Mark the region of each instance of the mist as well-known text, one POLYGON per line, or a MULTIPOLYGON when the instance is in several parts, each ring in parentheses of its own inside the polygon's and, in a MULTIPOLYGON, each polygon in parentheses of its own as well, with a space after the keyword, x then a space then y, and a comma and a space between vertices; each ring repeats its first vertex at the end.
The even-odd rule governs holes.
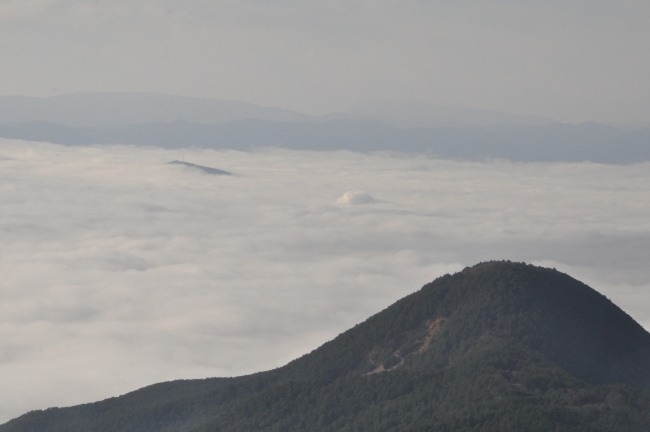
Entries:
POLYGON ((2 272, 0 315, 0 374, 3 378, 3 394, 0 398, 0 422, 31 410, 82 403, 117 395, 152 383, 174 379, 241 375, 280 366, 307 352, 439 276, 485 260, 507 259, 557 267, 605 294, 641 324, 650 330, 650 221, 650 163, 623 165, 572 163, 457 162, 420 155, 389 152, 359 153, 348 151, 317 152, 267 148, 248 152, 194 148, 174 149, 112 145, 80 147, 0 139, 0 265, 2 272), (216 176, 168 161, 184 158, 188 162, 231 172, 231 176, 216 176))
POLYGON ((650 122, 649 57, 647 53, 649 5, 648 1, 628 0, 524 2, 467 0, 454 2, 409 1, 320 0, 311 2, 226 0, 149 1, 139 0, 100 2, 84 0, 3 0, 0 5, 0 95, 52 96, 81 91, 127 92, 152 92, 242 101, 268 106, 275 106, 319 115, 348 108, 366 99, 417 100, 429 103, 551 117, 564 122, 607 122, 630 121, 650 122))

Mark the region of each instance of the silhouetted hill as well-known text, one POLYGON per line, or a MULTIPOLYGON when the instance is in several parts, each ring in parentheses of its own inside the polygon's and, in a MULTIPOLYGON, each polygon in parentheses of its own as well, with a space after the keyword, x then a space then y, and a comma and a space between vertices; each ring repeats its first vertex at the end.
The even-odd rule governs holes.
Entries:
POLYGON ((477 265, 453 276, 444 276, 345 333, 306 356, 285 366, 293 378, 308 379, 320 378, 331 379, 392 368, 398 364, 403 368, 429 368, 432 361, 443 366, 449 364, 449 358, 463 353, 463 347, 489 339, 512 342, 539 353, 575 376, 592 384, 619 383, 650 388, 650 334, 604 296, 580 282, 554 270, 511 263, 492 262, 477 265), (420 355, 426 350, 427 356, 420 355))
POLYGON ((0 124, 0 137, 49 142, 66 145, 121 144, 156 146, 168 148, 199 147, 221 149, 247 150, 258 147, 278 147, 291 149, 324 151, 347 150, 364 152, 377 151, 390 151, 428 153, 441 158, 477 161, 489 159, 503 159, 525 162, 577 162, 588 161, 602 163, 625 164, 650 160, 650 128, 625 132, 613 127, 597 123, 573 124, 555 124, 494 130, 468 127, 414 128, 399 128, 374 120, 334 120, 320 123, 308 122, 283 122, 263 120, 242 120, 216 125, 209 125, 179 121, 168 123, 156 122, 124 127, 92 128, 80 128, 43 122, 14 123, 0 124))
POLYGON ((283 121, 305 121, 318 122, 336 119, 377 120, 399 126, 456 126, 501 125, 505 126, 550 124, 556 121, 548 118, 516 115, 501 112, 435 105, 421 102, 391 101, 382 100, 360 102, 347 110, 322 116, 314 116, 286 109, 260 106, 254 104, 230 100, 190 97, 151 93, 135 93, 80 92, 48 97, 0 96, 0 123, 25 122, 46 122, 77 127, 122 127, 146 123, 184 121, 210 125, 248 119, 283 121))
POLYGON ((208 174, 215 175, 231 175, 232 173, 218 169, 204 166, 191 163, 183 161, 175 160, 174 161, 168 162, 168 164, 185 166, 186 167, 194 169, 199 170, 208 174))
POLYGON ((31 412, 0 427, 0 432, 61 431, 374 431, 650 431, 650 334, 608 299, 582 283, 556 270, 509 262, 488 262, 439 278, 305 356, 281 368, 244 377, 181 381, 157 384, 117 398, 74 407, 31 412))

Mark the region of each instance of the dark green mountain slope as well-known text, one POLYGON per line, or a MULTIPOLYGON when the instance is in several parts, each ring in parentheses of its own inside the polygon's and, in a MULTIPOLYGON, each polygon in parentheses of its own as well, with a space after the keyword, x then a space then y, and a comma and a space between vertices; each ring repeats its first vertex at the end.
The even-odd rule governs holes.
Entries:
POLYGON ((508 262, 484 263, 438 279, 313 351, 281 368, 244 377, 170 382, 154 385, 117 398, 69 408, 30 412, 0 427, 0 432, 55 431, 224 431, 612 431, 650 431, 650 334, 602 295, 574 279, 555 270, 508 262))

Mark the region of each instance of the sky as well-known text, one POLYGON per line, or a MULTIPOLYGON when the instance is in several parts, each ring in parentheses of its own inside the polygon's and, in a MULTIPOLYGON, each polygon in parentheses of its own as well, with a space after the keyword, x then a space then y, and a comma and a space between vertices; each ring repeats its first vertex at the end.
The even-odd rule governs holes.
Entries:
POLYGON ((650 122, 650 56, 647 46, 650 39, 650 3, 646 0, 552 0, 548 1, 408 0, 315 0, 310 2, 290 0, 165 0, 0 0, 0 95, 48 96, 80 91, 132 92, 143 91, 236 100, 318 114, 346 109, 357 102, 370 99, 405 100, 551 117, 566 122, 650 122))
POLYGON ((295 151, 269 148, 246 152, 199 149, 167 149, 115 145, 79 147, 0 139, 0 378, 0 423, 30 410, 83 403, 115 396, 153 383, 175 379, 239 375, 277 367, 313 349, 437 277, 486 260, 509 259, 557 268, 597 289, 650 330, 650 163, 623 165, 568 163, 458 162, 411 154, 295 151), (229 171, 232 176, 216 176, 166 162, 182 158, 189 162, 229 171))

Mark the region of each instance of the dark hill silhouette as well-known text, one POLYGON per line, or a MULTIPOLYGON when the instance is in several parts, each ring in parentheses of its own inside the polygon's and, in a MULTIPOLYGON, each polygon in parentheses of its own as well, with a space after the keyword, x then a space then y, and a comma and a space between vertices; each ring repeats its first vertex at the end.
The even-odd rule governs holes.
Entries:
POLYGON ((204 124, 219 124, 238 120, 253 119, 283 121, 306 121, 317 122, 335 119, 375 119, 401 126, 482 125, 502 125, 506 126, 550 124, 556 122, 550 118, 523 116, 493 111, 435 105, 419 102, 376 100, 357 103, 350 109, 321 116, 314 116, 299 112, 275 107, 267 107, 230 100, 203 98, 151 93, 133 93, 79 92, 48 97, 0 96, 0 123, 41 121, 79 127, 121 127, 152 122, 171 122, 179 120, 204 124))
POLYGON ((357 373, 367 373, 382 364, 387 368, 393 362, 402 363, 402 367, 428 367, 427 363, 407 361, 426 346, 426 352, 447 352, 446 346, 452 347, 445 357, 454 356, 453 352, 465 345, 488 339, 502 339, 539 352, 546 358, 557 363, 579 378, 591 383, 620 383, 650 388, 650 334, 603 295, 565 274, 549 269, 510 263, 490 262, 471 267, 453 276, 445 276, 425 286, 419 291, 400 300, 390 307, 309 354, 287 365, 286 369, 299 378, 321 378, 332 379, 357 373), (378 352, 376 358, 369 354, 378 352))
POLYGON ((508 262, 490 262, 476 265, 456 274, 443 276, 308 354, 278 369, 242 377, 179 381, 157 384, 114 399, 74 407, 31 412, 0 426, 0 432, 59 431, 431 431, 650 431, 650 334, 604 296, 576 280, 553 269, 508 262))
POLYGON ((174 160, 166 164, 180 165, 205 172, 205 173, 213 175, 231 175, 232 173, 218 169, 204 166, 178 160, 174 160))
POLYGON ((573 124, 556 124, 498 129, 471 127, 422 127, 400 128, 375 120, 353 119, 340 119, 323 122, 295 122, 247 119, 220 124, 202 124, 183 121, 146 123, 121 127, 74 127, 40 121, 0 124, 0 137, 14 139, 41 141, 73 146, 101 144, 120 144, 179 148, 194 147, 245 150, 261 147, 276 147, 299 150, 324 151, 348 150, 361 152, 388 151, 427 153, 440 158, 476 161, 499 159, 526 162, 590 162, 617 164, 639 163, 650 160, 650 128, 625 132, 607 125, 595 123, 573 124))

